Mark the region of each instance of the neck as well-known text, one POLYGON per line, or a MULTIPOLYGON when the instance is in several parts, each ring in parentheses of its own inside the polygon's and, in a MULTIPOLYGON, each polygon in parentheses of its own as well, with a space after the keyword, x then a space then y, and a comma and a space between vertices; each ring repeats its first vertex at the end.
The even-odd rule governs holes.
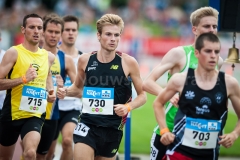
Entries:
POLYGON ((44 43, 43 48, 44 49, 48 51, 49 51, 55 55, 56 55, 58 50, 56 46, 52 47, 49 46, 44 43))
POLYGON ((38 50, 38 43, 35 45, 33 45, 29 43, 24 40, 23 44, 22 42, 23 47, 32 52, 37 52, 38 50))
POLYGON ((74 45, 65 45, 63 42, 59 47, 60 51, 61 50, 66 54, 71 56, 72 57, 77 57, 78 55, 78 51, 75 47, 74 45))
POLYGON ((210 71, 205 70, 204 68, 198 67, 197 68, 195 71, 195 77, 199 77, 200 80, 204 82, 210 81, 214 79, 215 79, 215 77, 216 73, 217 73, 215 69, 210 71))
POLYGON ((105 63, 111 62, 115 57, 115 52, 117 51, 113 50, 115 51, 109 51, 111 52, 101 49, 98 51, 97 57, 100 62, 105 63))

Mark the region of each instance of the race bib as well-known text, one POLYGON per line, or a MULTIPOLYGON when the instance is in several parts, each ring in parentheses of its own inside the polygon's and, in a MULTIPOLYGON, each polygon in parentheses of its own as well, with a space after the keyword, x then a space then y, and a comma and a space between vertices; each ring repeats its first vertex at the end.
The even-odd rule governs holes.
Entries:
POLYGON ((113 115, 114 94, 114 88, 104 88, 88 87, 84 87, 83 92, 82 101, 83 105, 83 109, 82 112, 85 113, 93 114, 106 115, 113 115))
POLYGON ((221 121, 216 120, 212 120, 198 119, 186 117, 186 125, 183 137, 183 140, 182 145, 198 149, 211 149, 216 148, 219 131, 221 130, 221 121))
POLYGON ((74 133, 73 134, 85 137, 88 133, 88 131, 90 128, 89 127, 82 123, 78 123, 75 129, 74 128, 74 133))
POLYGON ((39 113, 44 113, 46 111, 47 99, 46 101, 47 94, 46 96, 46 91, 45 89, 29 86, 24 85, 22 91, 22 96, 20 104, 19 110, 23 110, 28 112, 39 113))

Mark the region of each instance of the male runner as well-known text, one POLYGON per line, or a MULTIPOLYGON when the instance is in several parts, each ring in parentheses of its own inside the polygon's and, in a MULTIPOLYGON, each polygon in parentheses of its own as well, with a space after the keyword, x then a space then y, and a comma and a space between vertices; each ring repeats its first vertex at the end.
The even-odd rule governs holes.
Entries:
MULTIPOLYGON (((66 97, 62 100, 59 100, 58 104, 59 108, 59 114, 60 116, 58 122, 57 134, 55 135, 54 140, 49 151, 47 155, 47 157, 52 157, 54 156, 55 148, 57 143, 57 139, 60 131, 61 131, 62 137, 62 150, 61 159, 64 160, 72 160, 73 158, 73 133, 74 129, 76 126, 78 121, 78 117, 80 114, 80 110, 82 106, 81 100, 79 98, 71 97, 66 97)), ((75 44, 78 34, 79 22, 78 18, 72 15, 67 15, 63 17, 64 25, 64 29, 62 35, 62 42, 59 48, 61 50, 66 54, 72 57, 73 60, 77 71, 77 65, 78 59, 82 52, 78 50, 75 46, 75 44)), ((70 79, 67 75, 66 80, 64 86, 68 87, 72 84, 70 79)))
POLYGON ((240 109, 239 105, 240 97, 240 90, 238 82, 235 78, 217 70, 215 68, 219 58, 220 44, 218 37, 211 33, 204 33, 197 38, 195 46, 195 55, 198 60, 198 66, 195 70, 190 68, 188 72, 180 73, 173 75, 166 87, 157 97, 154 103, 154 107, 155 115, 162 133, 161 141, 164 145, 168 145, 167 155, 167 159, 172 160, 180 159, 189 160, 218 160, 220 144, 227 148, 231 146, 240 134, 240 109), (178 103, 179 107, 174 120, 174 128, 171 134, 165 121, 164 104, 178 91, 180 98, 178 103), (222 135, 222 131, 226 123, 228 111, 228 98, 230 100, 238 118, 237 124, 235 128, 231 133, 222 135))
POLYGON ((126 120, 127 113, 134 109, 139 107, 146 102, 146 96, 142 89, 142 82, 137 61, 132 57, 124 53, 116 51, 124 25, 122 18, 113 14, 104 14, 97 22, 97 37, 101 45, 100 50, 90 53, 83 54, 79 59, 78 64, 77 76, 75 82, 68 88, 59 88, 57 94, 59 98, 64 98, 64 96, 82 97, 83 107, 79 122, 74 131, 74 159, 82 160, 91 159, 114 160, 122 138, 123 132, 122 130, 126 120), (137 96, 132 102, 131 99, 132 91, 130 77, 137 92, 137 96))
POLYGON ((38 44, 42 35, 43 22, 41 17, 36 14, 29 14, 24 17, 21 31, 24 35, 24 41, 21 45, 14 46, 7 50, 0 65, 0 90, 7 90, 7 94, 4 103, 0 117, 0 159, 12 159, 13 154, 16 142, 19 136, 21 136, 23 147, 23 156, 25 160, 32 160, 36 158, 36 151, 40 138, 41 129, 44 122, 46 109, 47 99, 49 97, 48 101, 55 101, 55 96, 53 95, 47 96, 46 89, 49 90, 53 89, 50 68, 54 60, 54 55, 46 50, 38 48, 38 44))
MULTIPOLYGON (((59 84, 60 83, 58 79, 62 79, 58 76, 62 75, 61 76, 64 81, 67 74, 73 82, 75 78, 76 73, 74 64, 72 58, 68 56, 64 56, 66 55, 56 47, 61 37, 61 35, 63 31, 63 23, 62 18, 55 14, 49 14, 44 17, 43 28, 43 35, 44 39, 43 48, 46 50, 50 51, 56 56, 53 64, 51 68, 52 77, 54 84, 54 94, 56 94, 57 88, 59 84)), ((53 103, 48 103, 47 105, 47 109, 45 121, 42 130, 41 134, 41 138, 37 151, 37 159, 40 160, 45 160, 48 151, 56 133, 59 116, 58 105, 58 99, 53 103)), ((63 86, 63 82, 62 83, 62 84, 61 88, 63 86)))
MULTIPOLYGON (((198 61, 194 54, 195 42, 191 45, 187 46, 180 46, 172 49, 165 55, 160 63, 150 74, 144 82, 143 89, 149 93, 157 96, 162 90, 161 86, 157 84, 156 80, 160 78, 165 72, 169 71, 168 76, 168 81, 173 74, 180 72, 184 72, 191 68, 195 69, 198 65, 198 61)), ((218 15, 218 11, 210 7, 203 7, 198 9, 192 13, 190 17, 190 21, 192 25, 192 31, 195 36, 195 40, 200 35, 203 33, 210 32, 214 34, 217 34, 218 15)), ((156 126, 153 133, 151 143, 151 155, 150 153, 151 160, 161 160, 165 154, 166 150, 166 146, 161 143, 160 140, 161 136, 161 132, 158 125, 156 126)), ((171 100, 171 104, 170 102, 165 103, 166 109, 166 118, 168 127, 171 132, 173 128, 173 121, 178 108, 176 107, 176 103, 179 98, 177 93, 171 100)), ((219 69, 224 61, 220 58, 219 62, 218 62, 217 66, 219 69)))

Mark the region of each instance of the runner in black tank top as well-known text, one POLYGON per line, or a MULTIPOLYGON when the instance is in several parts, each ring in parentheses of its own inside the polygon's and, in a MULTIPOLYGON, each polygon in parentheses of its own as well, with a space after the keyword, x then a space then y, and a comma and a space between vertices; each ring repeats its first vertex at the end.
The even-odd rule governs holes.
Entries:
POLYGON ((61 100, 66 96, 77 97, 82 98, 82 115, 80 115, 80 119, 74 131, 74 135, 73 136, 75 145, 74 148, 74 159, 83 160, 93 158, 114 160, 122 138, 123 132, 123 127, 126 121, 127 114, 132 110, 142 106, 146 101, 146 96, 142 89, 142 80, 140 75, 139 66, 135 58, 125 53, 119 53, 116 49, 120 40, 124 24, 123 20, 118 15, 110 14, 104 14, 97 22, 97 37, 100 44, 100 49, 96 52, 83 54, 79 57, 77 71, 77 76, 74 83, 68 88, 59 88, 57 95, 61 100), (131 83, 133 83, 137 93, 136 99, 131 100, 131 83))
POLYGON ((198 160, 207 159, 211 160, 216 159, 213 157, 218 157, 219 151, 219 145, 215 146, 218 144, 219 140, 218 138, 221 134, 227 118, 227 101, 228 99, 226 89, 225 81, 225 77, 223 72, 219 72, 218 79, 216 84, 213 89, 209 90, 204 90, 198 87, 196 83, 195 77, 193 69, 189 69, 188 72, 186 82, 183 89, 179 102, 179 108, 175 118, 174 128, 173 132, 176 136, 175 140, 169 147, 168 152, 175 151, 183 153, 192 158, 198 160))
POLYGON ((215 66, 218 61, 220 50, 220 43, 218 37, 211 33, 204 33, 199 36, 196 41, 195 54, 198 59, 198 66, 195 70, 189 69, 187 73, 177 73, 171 78, 164 91, 161 92, 157 97, 154 103, 154 109, 157 121, 161 130, 160 134, 162 135, 160 140, 164 145, 168 145, 168 149, 166 153, 168 160, 184 159, 185 160, 217 160, 219 155, 220 144, 227 148, 231 146, 240 134, 240 122, 238 119, 238 123, 234 130, 230 133, 222 135, 222 131, 226 123, 228 110, 227 106, 228 98, 231 100, 233 108, 234 108, 239 118, 240 115, 240 109, 239 105, 240 95, 240 89, 237 80, 233 77, 225 74, 216 70, 215 66), (180 98, 178 102, 178 110, 174 120, 174 128, 172 134, 167 127, 164 112, 164 105, 177 91, 180 95, 180 98))
MULTIPOLYGON (((121 57, 121 53, 116 51, 116 55, 114 59, 110 62, 106 64, 107 63, 102 63, 97 60, 97 53, 93 52, 90 58, 87 66, 85 71, 86 73, 86 77, 85 86, 88 87, 112 88, 114 88, 114 104, 124 104, 128 102, 130 102, 132 93, 131 87, 131 83, 124 74, 121 62, 122 62, 121 57)), ((127 115, 123 117, 120 117, 113 112, 115 114, 111 115, 99 115, 83 113, 81 116, 81 122, 85 123, 86 124, 92 124, 97 126, 108 127, 109 127, 122 130, 122 128, 126 120, 127 115)))

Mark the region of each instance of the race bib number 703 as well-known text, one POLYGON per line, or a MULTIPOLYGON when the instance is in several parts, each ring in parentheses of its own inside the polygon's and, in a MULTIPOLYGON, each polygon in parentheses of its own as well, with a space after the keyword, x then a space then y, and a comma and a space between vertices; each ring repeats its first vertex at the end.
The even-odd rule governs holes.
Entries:
POLYGON ((217 143, 218 136, 221 129, 221 121, 219 120, 212 120, 198 119, 186 117, 186 125, 183 137, 183 140, 182 145, 183 145, 194 148, 201 149, 211 149, 216 147, 217 143))

